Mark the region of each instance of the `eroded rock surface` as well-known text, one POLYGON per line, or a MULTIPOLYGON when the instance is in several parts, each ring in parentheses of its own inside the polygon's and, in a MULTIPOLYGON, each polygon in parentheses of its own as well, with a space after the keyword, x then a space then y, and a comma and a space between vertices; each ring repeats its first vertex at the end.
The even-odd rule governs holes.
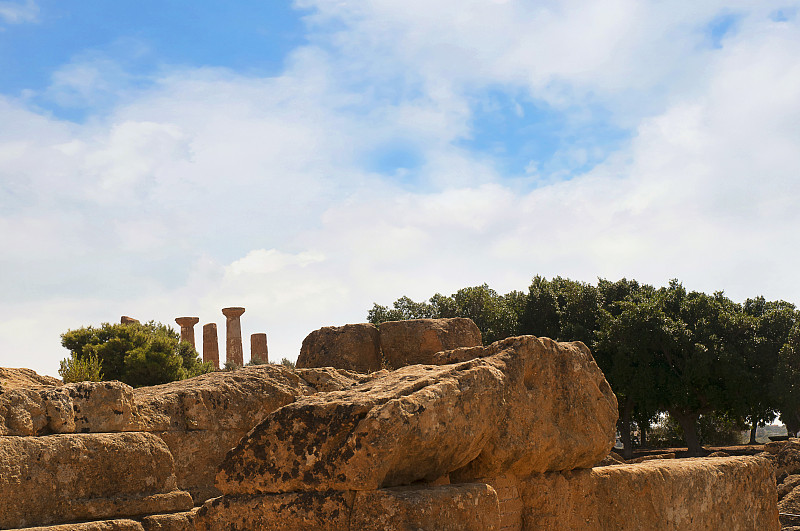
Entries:
POLYGON ((125 431, 134 431, 139 429, 133 397, 133 391, 131 387, 120 382, 85 382, 54 386, 19 387, 0 391, 0 435, 32 436, 59 433, 103 433, 125 431))
POLYGON ((62 385, 62 381, 56 378, 44 375, 40 375, 31 369, 23 368, 8 368, 0 367, 0 391, 4 390, 20 388, 53 387, 62 385))
POLYGON ((214 487, 215 474, 227 451, 236 445, 241 438, 271 412, 294 401, 297 397, 314 394, 319 389, 340 389, 348 387, 371 377, 332 369, 311 369, 295 372, 281 366, 260 365, 229 372, 217 372, 178 382, 134 390, 141 427, 158 435, 167 443, 174 457, 178 484, 189 491, 198 503, 221 493, 214 487))
POLYGON ((12 528, 79 520, 99 519, 188 509, 193 505, 189 493, 178 491, 172 458, 166 445, 156 436, 146 433, 116 433, 112 434, 68 434, 37 437, 0 437, 0 527, 12 528))
POLYGON ((481 346, 481 332, 472 320, 467 318, 443 318, 441 319, 420 319, 384 322, 380 324, 380 346, 382 350, 384 359, 389 367, 395 369, 405 366, 417 364, 434 364, 433 357, 438 352, 464 347, 481 346))
POLYGON ((496 417, 492 435, 477 458, 462 469, 451 474, 451 479, 462 481, 511 473, 520 477, 539 472, 591 467, 607 455, 614 444, 618 413, 616 397, 586 346, 579 342, 558 343, 547 338, 523 336, 499 341, 485 348, 481 361, 495 367, 506 376, 503 395, 505 407, 496 417))
POLYGON ((303 340, 301 350, 296 363, 296 368, 331 367, 364 373, 379 371, 382 367, 380 336, 378 329, 375 325, 368 323, 350 324, 338 327, 332 326, 326 327, 313 331, 303 340))
POLYGON ((303 398, 274 412, 248 434, 226 457, 217 475, 217 489, 230 494, 323 490, 366 490, 433 480, 451 472, 462 482, 481 477, 589 467, 604 457, 613 445, 617 412, 616 399, 586 347, 578 343, 559 343, 529 335, 498 342, 483 350, 484 357, 454 365, 406 367, 350 389, 303 398))
POLYGON ((356 493, 350 524, 350 530, 377 531, 433 530, 442 531, 494 531, 500 529, 500 517, 497 493, 490 485, 478 483, 427 487, 401 487, 356 493))
POLYGON ((521 480, 519 486, 524 505, 524 530, 614 529, 620 531, 650 529, 677 531, 734 529, 775 531, 780 528, 773 471, 767 460, 756 457, 715 458, 654 460, 639 464, 629 464, 566 472, 537 474, 521 480))
POLYGON ((196 531, 251 531, 255 530, 286 531, 312 530, 319 531, 350 531, 349 521, 355 493, 332 491, 258 495, 231 497, 225 496, 208 500, 195 515, 196 531))
POLYGON ((477 456, 491 432, 495 414, 502 409, 502 373, 486 364, 477 362, 451 366, 417 366, 407 367, 348 390, 322 394, 303 398, 274 412, 245 437, 226 457, 217 475, 216 487, 223 493, 255 493, 324 490, 364 490, 410 483, 417 480, 433 480, 466 463, 477 456))

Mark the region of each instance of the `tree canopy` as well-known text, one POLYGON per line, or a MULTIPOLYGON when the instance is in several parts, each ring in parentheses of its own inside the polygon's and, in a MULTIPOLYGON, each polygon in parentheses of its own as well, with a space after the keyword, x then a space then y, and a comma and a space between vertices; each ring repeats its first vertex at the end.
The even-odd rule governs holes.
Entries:
MULTIPOLYGON (((104 323, 97 327, 89 326, 67 331, 61 337, 63 346, 71 352, 73 360, 88 361, 94 359, 98 360, 103 380, 118 380, 135 387, 155 385, 183 379, 212 371, 212 364, 205 364, 200 360, 194 347, 190 343, 180 341, 178 333, 169 326, 151 321, 147 323, 115 324, 104 323)), ((76 362, 68 359, 61 363, 65 370, 70 370, 76 362)))
POLYGON ((709 426, 750 425, 753 439, 756 427, 772 420, 778 413, 792 432, 800 428, 800 320, 794 304, 756 297, 737 304, 719 291, 712 294, 686 290, 677 279, 660 288, 626 279, 614 281, 599 278, 596 285, 558 277, 549 280, 536 275, 525 293, 516 290, 502 296, 486 285, 464 288, 449 296, 437 293, 422 303, 403 296, 390 308, 375 304, 367 315, 370 322, 419 318, 470 317, 482 331, 485 344, 514 335, 532 334, 562 341, 581 341, 591 348, 598 363, 618 397, 620 412, 619 428, 626 452, 630 453, 632 424, 644 435, 652 421, 667 412, 680 427, 690 453, 701 452, 702 433, 711 433, 709 426))

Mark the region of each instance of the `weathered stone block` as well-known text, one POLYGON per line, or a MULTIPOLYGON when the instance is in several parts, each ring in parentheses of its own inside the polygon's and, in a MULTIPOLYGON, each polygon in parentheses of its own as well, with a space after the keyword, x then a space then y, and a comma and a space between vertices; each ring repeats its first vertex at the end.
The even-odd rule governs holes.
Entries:
POLYGON ((247 432, 246 430, 206 430, 204 431, 171 431, 155 433, 167 444, 174 459, 178 487, 189 492, 197 505, 206 500, 221 494, 214 485, 217 468, 222 462, 227 452, 234 447, 247 432))
POLYGON ((313 331, 303 340, 300 353, 296 363, 297 368, 331 367, 365 373, 381 370, 382 365, 380 333, 375 325, 368 323, 361 324, 349 324, 338 327, 330 326, 313 331))
POLYGON ((62 381, 56 378, 39 374, 32 370, 27 368, 8 368, 0 367, 0 391, 18 388, 45 387, 56 387, 62 385, 62 381))
POLYGON ((166 445, 156 436, 146 433, 117 433, 113 434, 69 434, 38 437, 0 437, 0 527, 21 527, 77 520, 98 519, 191 509, 191 499, 187 492, 177 492, 172 458, 166 445))
POLYGON ((446 319, 421 319, 385 322, 380 324, 380 346, 385 360, 389 367, 396 369, 404 366, 418 364, 432 364, 432 358, 437 352, 454 349, 461 347, 481 346, 481 332, 470 318, 448 318, 446 319))
POLYGON ((512 473, 517 474, 591 466, 607 455, 614 441, 617 412, 616 399, 585 345, 524 336, 495 343, 486 349, 489 356, 454 365, 406 367, 346 390, 305 397, 272 413, 228 454, 217 475, 217 487, 224 493, 280 492, 310 490, 366 490, 432 480, 449 473, 460 482, 512 473))
POLYGON ((124 383, 113 381, 109 382, 83 382, 54 387, 42 387, 18 388, 0 391, 0 434, 25 436, 80 432, 85 433, 132 431, 137 428, 132 388, 124 383))
POLYGON ((479 456, 463 469, 451 473, 451 481, 466 482, 478 478, 499 476, 508 473, 521 476, 539 472, 591 467, 607 455, 614 444, 618 413, 616 397, 586 346, 579 342, 558 343, 547 338, 520 336, 503 340, 486 347, 482 361, 496 368, 506 376, 504 390, 504 410, 495 414, 495 427, 479 456))
POLYGON ((525 530, 612 529, 622 531, 637 531, 645 529, 675 531, 723 529, 775 531, 779 529, 777 498, 772 468, 767 461, 756 457, 732 457, 649 461, 641 464, 629 464, 566 472, 538 474, 519 480, 518 484, 524 506, 523 518, 525 530))
POLYGON ((277 408, 294 401, 295 397, 315 393, 314 389, 310 388, 298 375, 282 366, 260 365, 237 370, 210 373, 186 380, 156 386, 137 388, 134 393, 141 418, 141 428, 146 431, 241 430, 248 431, 269 413, 277 408))
POLYGON ((354 492, 315 492, 236 496, 224 496, 207 501, 198 511, 195 518, 195 530, 200 531, 250 531, 263 529, 273 531, 295 531, 304 530, 327 531, 349 531, 350 514, 353 506, 354 492))
POLYGON ((466 364, 439 367, 427 366, 406 367, 383 377, 347 390, 305 397, 274 412, 248 434, 226 457, 217 474, 216 485, 221 492, 231 494, 325 490, 372 490, 380 487, 408 484, 417 480, 431 481, 475 458, 483 447, 502 408, 503 373, 477 360, 466 364))
POLYGON ((350 530, 369 531, 399 531, 414 530, 459 531, 492 531, 500 529, 500 517, 497 494, 491 486, 484 484, 461 484, 429 487, 404 487, 356 492, 350 524, 350 530))
POLYGON ((168 514, 151 515, 141 519, 141 524, 145 531, 195 531, 195 516, 200 508, 196 508, 191 511, 168 514))
POLYGON ((115 520, 108 520, 79 523, 74 523, 49 526, 26 528, 17 531, 145 531, 141 524, 137 521, 126 519, 117 519, 115 520))
POLYGON ((84 382, 63 385, 58 391, 68 393, 72 403, 75 419, 75 432, 82 433, 102 433, 126 431, 134 431, 137 427, 134 423, 135 408, 133 389, 129 385, 116 381, 107 382, 84 382))

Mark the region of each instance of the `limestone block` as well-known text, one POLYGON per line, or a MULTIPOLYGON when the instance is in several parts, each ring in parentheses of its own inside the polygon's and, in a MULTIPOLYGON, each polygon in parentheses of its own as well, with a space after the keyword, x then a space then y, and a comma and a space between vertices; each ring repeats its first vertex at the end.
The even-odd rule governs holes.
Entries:
POLYGON ((382 370, 366 374, 342 369, 337 369, 330 367, 320 367, 318 368, 303 368, 295 369, 295 373, 301 377, 307 384, 318 392, 327 392, 344 390, 355 386, 388 375, 388 370, 382 370))
POLYGON ((774 467, 777 480, 782 482, 786 476, 800 473, 800 440, 793 438, 786 441, 778 441, 767 443, 764 447, 765 451, 762 455, 771 461, 774 467))
POLYGON ((0 437, 0 527, 20 527, 49 524, 75 520, 100 519, 179 510, 191 509, 191 499, 187 492, 175 492, 176 484, 172 458, 166 445, 156 436, 146 433, 116 433, 112 434, 63 434, 38 437, 0 437))
POLYGON ((189 379, 155 386, 138 388, 133 391, 141 419, 141 428, 146 431, 239 430, 248 431, 270 412, 293 401, 297 396, 315 393, 297 374, 283 366, 259 365, 233 371, 213 372, 189 379))
MULTIPOLYGON (((57 392, 67 392, 72 403, 75 419, 75 432, 86 433, 103 433, 125 431, 132 431, 136 429, 134 422, 135 410, 133 389, 128 385, 118 381, 86 382, 67 384, 59 388, 57 392)), ((51 396, 56 391, 50 391, 51 396)))
POLYGON ((197 505, 206 500, 221 494, 214 485, 216 470, 222 462, 227 452, 235 446, 248 430, 204 430, 202 431, 177 431, 155 432, 168 446, 174 459, 177 484, 180 489, 188 491, 197 505))
POLYGON ((418 364, 432 364, 432 358, 437 352, 454 349, 461 347, 481 346, 481 332, 470 318, 448 318, 446 319, 421 319, 385 322, 380 324, 380 343, 384 358, 389 367, 396 369, 403 366, 418 364))
POLYGON ((521 336, 503 340, 486 347, 484 357, 466 363, 484 362, 505 374, 504 410, 496 415, 493 433, 478 457, 463 469, 450 474, 451 480, 461 482, 511 473, 517 476, 525 476, 531 473, 590 467, 604 458, 614 446, 618 413, 616 397, 586 346, 579 342, 558 343, 547 338, 521 336))
POLYGON ((380 487, 402 485, 418 480, 432 481, 474 459, 492 434, 497 416, 502 410, 504 374, 480 360, 459 365, 404 367, 385 376, 346 390, 305 397, 274 412, 248 434, 226 457, 217 474, 216 486, 223 493, 232 494, 324 490, 373 490, 380 487))
POLYGON ((141 525, 145 531, 195 531, 195 517, 199 508, 196 508, 191 511, 168 514, 151 515, 141 519, 141 525))
POLYGON ((766 460, 756 457, 730 457, 647 461, 640 464, 627 464, 574 471, 537 474, 517 481, 524 506, 523 519, 525 530, 612 529, 622 531, 658 530, 664 531, 719 530, 723 529, 776 531, 780 528, 773 471, 766 460))
POLYGON ((62 385, 62 381, 56 378, 44 375, 40 375, 31 369, 25 368, 8 368, 0 367, 0 391, 18 388, 45 387, 56 387, 62 385))
POLYGON ((137 428, 132 388, 124 383, 113 381, 109 382, 86 382, 69 384, 57 387, 17 388, 0 392, 0 434, 25 436, 80 432, 106 432, 131 431, 137 428))
POLYGON ((500 529, 500 518, 497 494, 491 486, 484 484, 460 484, 429 487, 400 487, 370 491, 361 491, 356 493, 350 523, 350 530, 369 531, 404 531, 408 530, 453 531, 494 531, 500 529))
POLYGON ((303 340, 300 353, 296 363, 297 368, 331 367, 365 373, 381 370, 381 355, 380 334, 377 327, 369 323, 362 324, 349 324, 339 327, 329 326, 313 331, 303 340))
POLYGON ((487 348, 485 357, 454 365, 405 367, 381 377, 345 390, 305 397, 274 412, 248 434, 226 457, 218 472, 216 486, 224 493, 252 493, 331 489, 336 490, 366 490, 432 480, 448 473, 460 483, 506 474, 525 475, 534 472, 590 467, 607 455, 615 440, 617 401, 587 348, 579 343, 559 343, 527 335, 498 342, 487 348))
POLYGON ((49 526, 25 528, 17 531, 145 531, 141 524, 137 521, 126 519, 120 519, 116 520, 108 520, 65 524, 49 526))
MULTIPOLYGON (((14 388, 6 390, 0 390, 0 435, 32 436, 49 432, 48 425, 47 405, 39 390, 35 389, 14 388)), ((55 426, 61 426, 67 419, 62 416, 56 419, 55 426)), ((73 418, 70 414, 67 418, 73 418)))
POLYGON ((488 478, 481 478, 475 483, 484 483, 491 486, 497 494, 499 509, 499 513, 500 521, 498 529, 501 531, 522 531, 522 518, 523 506, 517 485, 517 480, 513 475, 507 474, 506 475, 488 478))
POLYGON ((200 531, 251 531, 255 530, 286 531, 312 530, 317 531, 350 531, 349 520, 353 504, 354 492, 315 492, 236 496, 224 496, 208 500, 197 513, 195 519, 195 530, 200 531))
POLYGON ((777 487, 778 494, 779 500, 800 485, 800 475, 794 474, 786 477, 777 487))

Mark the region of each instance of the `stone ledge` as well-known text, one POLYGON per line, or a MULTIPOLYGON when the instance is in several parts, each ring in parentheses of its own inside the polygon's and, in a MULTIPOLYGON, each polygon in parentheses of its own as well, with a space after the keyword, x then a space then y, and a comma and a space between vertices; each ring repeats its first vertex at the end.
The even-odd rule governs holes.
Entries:
POLYGON ((720 529, 771 531, 780 529, 774 473, 770 462, 758 457, 733 457, 665 460, 565 472, 537 474, 519 480, 518 485, 523 503, 523 530, 612 529, 622 531, 653 529, 678 531, 720 529))

